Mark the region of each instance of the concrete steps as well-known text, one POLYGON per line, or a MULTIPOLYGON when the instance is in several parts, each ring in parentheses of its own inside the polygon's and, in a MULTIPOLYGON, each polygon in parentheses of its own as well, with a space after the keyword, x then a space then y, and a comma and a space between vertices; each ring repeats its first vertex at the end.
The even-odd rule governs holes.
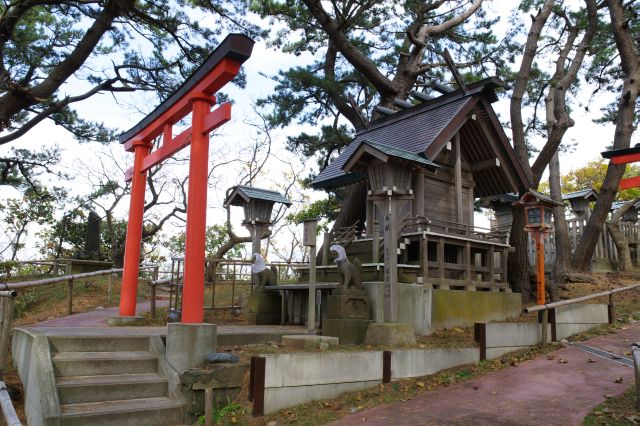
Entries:
POLYGON ((61 404, 71 404, 121 400, 127 399, 132 395, 141 398, 163 397, 167 395, 167 381, 157 374, 120 374, 122 375, 83 376, 61 377, 57 378, 56 382, 59 398, 61 404))
POLYGON ((92 336, 70 337, 55 336, 49 338, 51 357, 60 407, 60 425, 173 425, 182 423, 182 405, 168 397, 168 381, 159 374, 159 358, 149 351, 149 338, 136 336, 92 336))
POLYGON ((155 397, 124 400, 71 404, 61 404, 61 426, 97 425, 131 426, 146 425, 174 425, 182 423, 181 406, 167 397, 155 397))
POLYGON ((157 357, 147 352, 138 351, 132 352, 64 352, 53 355, 52 358, 54 370, 56 376, 75 376, 98 375, 127 374, 148 373, 157 372, 157 357))

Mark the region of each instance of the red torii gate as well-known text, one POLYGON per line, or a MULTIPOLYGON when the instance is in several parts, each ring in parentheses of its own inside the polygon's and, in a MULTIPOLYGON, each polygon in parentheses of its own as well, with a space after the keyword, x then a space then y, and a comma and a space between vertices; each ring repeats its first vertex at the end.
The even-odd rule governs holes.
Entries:
MULTIPOLYGON (((640 161, 640 145, 636 145, 636 146, 629 148, 601 152, 602 157, 610 160, 611 164, 617 165, 621 165, 640 161)), ((624 190, 637 187, 640 187, 640 176, 621 179, 619 186, 619 190, 624 190)))
POLYGON ((125 246, 124 269, 119 314, 124 317, 135 316, 136 301, 143 223, 143 213, 147 171, 190 144, 189 177, 185 248, 185 264, 183 280, 183 309, 182 322, 187 323, 202 323, 204 315, 204 271, 209 133, 231 119, 231 105, 225 102, 212 110, 217 101, 213 95, 238 74, 241 65, 250 57, 254 42, 245 35, 231 34, 216 48, 202 65, 167 99, 139 123, 118 138, 126 150, 134 153, 134 166, 126 172, 125 179, 132 181, 129 216, 125 246), (191 127, 174 137, 172 133, 172 125, 192 112, 191 127), (152 141, 162 134, 162 145, 151 153, 152 141))

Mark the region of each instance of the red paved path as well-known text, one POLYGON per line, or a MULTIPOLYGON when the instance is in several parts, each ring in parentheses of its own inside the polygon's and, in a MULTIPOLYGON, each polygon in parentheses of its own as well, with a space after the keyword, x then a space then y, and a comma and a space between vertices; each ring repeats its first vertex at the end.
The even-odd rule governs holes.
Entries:
MULTIPOLYGON (((75 314, 68 316, 40 322, 32 325, 36 326, 57 327, 71 327, 75 326, 90 327, 102 327, 107 326, 107 318, 119 315, 119 307, 111 307, 109 308, 101 309, 75 314)), ((150 301, 136 304, 136 313, 139 314, 150 311, 150 301)), ((161 307, 168 306, 168 300, 160 299, 156 299, 156 306, 161 307)))
MULTIPOLYGON (((610 360, 603 359, 571 347, 553 351, 554 359, 550 360, 545 356, 462 383, 427 392, 411 400, 384 405, 350 415, 331 424, 338 425, 520 425, 580 425, 591 409, 605 400, 605 395, 621 395, 634 383, 633 369, 610 360), (619 384, 613 381, 621 377, 623 381, 619 384), (567 360, 567 364, 558 362, 560 358, 567 360), (598 362, 592 363, 586 362, 590 358, 598 362)), ((583 343, 621 355, 629 351, 631 342, 640 340, 640 323, 629 326, 616 334, 598 337, 583 343)))

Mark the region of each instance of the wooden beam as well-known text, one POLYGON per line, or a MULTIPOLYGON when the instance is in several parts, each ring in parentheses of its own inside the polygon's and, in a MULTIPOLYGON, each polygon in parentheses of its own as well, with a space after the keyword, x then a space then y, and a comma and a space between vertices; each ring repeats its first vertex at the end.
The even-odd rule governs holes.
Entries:
MULTIPOLYGON (((186 116, 191 110, 191 98, 195 95, 201 93, 209 95, 214 93, 236 76, 242 63, 226 58, 221 61, 201 82, 196 85, 173 105, 161 114, 153 121, 137 133, 128 139, 138 139, 146 141, 150 141, 161 134, 164 126, 167 122, 176 123, 186 116)), ((126 144, 124 148, 128 148, 126 144)))
POLYGON ((458 131, 454 137, 453 143, 454 161, 454 171, 455 193, 456 221, 459 223, 463 223, 463 215, 462 192, 462 183, 461 160, 461 152, 460 135, 458 131))
POLYGON ((224 103, 214 110, 208 113, 205 118, 203 134, 207 134, 221 126, 227 122, 231 119, 231 103, 224 103))
POLYGON ((626 178, 621 180, 620 183, 619 188, 620 190, 624 190, 632 188, 640 187, 640 176, 635 176, 637 177, 626 178))
POLYGON ((470 168, 472 172, 476 172, 482 170, 493 167, 500 167, 501 165, 501 161, 497 158, 492 158, 494 159, 490 159, 470 164, 470 168))
POLYGON ((190 144, 192 135, 190 127, 178 135, 158 148, 143 159, 141 172, 146 172, 152 167, 158 164, 164 160, 172 156, 172 155, 190 144))
POLYGON ((612 157, 610 161, 611 161, 611 164, 618 165, 626 164, 640 161, 640 153, 635 153, 633 154, 629 154, 617 156, 612 157))
MULTIPOLYGON (((487 140, 490 145, 496 156, 496 160, 500 162, 501 168, 503 170, 506 177, 513 192, 517 193, 520 187, 511 173, 504 158, 503 154, 497 145, 492 136, 489 130, 486 126, 481 120, 477 120, 478 125, 482 131, 483 135, 487 140)), ((515 163, 513 167, 516 167, 515 163)), ((514 161, 518 161, 517 159, 514 161)))
POLYGON ((467 93, 467 87, 465 82, 456 65, 448 50, 445 47, 444 56, 445 60, 455 80, 458 84, 463 93, 467 93))

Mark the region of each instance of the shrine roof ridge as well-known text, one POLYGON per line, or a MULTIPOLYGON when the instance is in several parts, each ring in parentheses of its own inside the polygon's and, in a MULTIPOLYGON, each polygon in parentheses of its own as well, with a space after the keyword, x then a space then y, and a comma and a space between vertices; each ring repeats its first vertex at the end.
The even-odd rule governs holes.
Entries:
POLYGON ((224 203, 224 207, 228 207, 228 205, 237 205, 234 201, 235 195, 240 195, 246 202, 250 198, 281 203, 289 206, 293 203, 286 197, 277 191, 267 189, 251 187, 252 186, 237 185, 232 189, 224 203))

